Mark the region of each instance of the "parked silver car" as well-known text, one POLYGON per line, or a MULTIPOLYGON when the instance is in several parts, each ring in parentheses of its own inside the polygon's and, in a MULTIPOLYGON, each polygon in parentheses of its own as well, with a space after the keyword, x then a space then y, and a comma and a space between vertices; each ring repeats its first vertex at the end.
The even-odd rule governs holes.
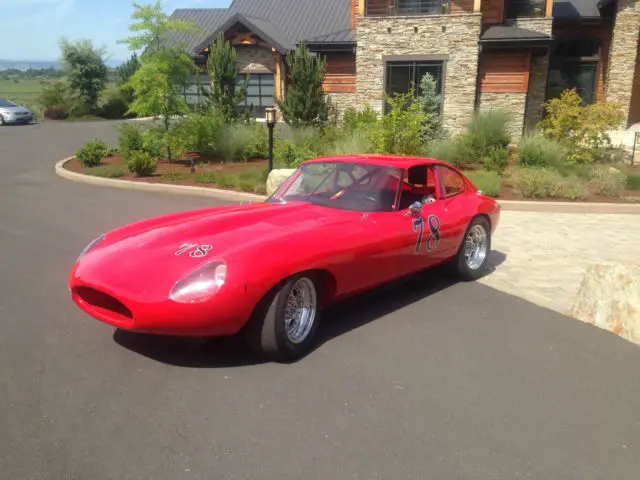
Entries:
POLYGON ((24 107, 18 105, 5 98, 0 97, 0 125, 15 124, 24 124, 31 123, 34 119, 31 111, 24 107))

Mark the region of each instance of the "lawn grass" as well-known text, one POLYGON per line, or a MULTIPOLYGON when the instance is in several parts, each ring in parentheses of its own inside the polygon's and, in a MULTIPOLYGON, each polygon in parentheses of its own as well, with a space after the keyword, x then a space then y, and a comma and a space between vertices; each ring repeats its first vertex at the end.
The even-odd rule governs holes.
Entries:
POLYGON ((47 84, 48 81, 34 78, 24 78, 8 79, 0 78, 0 96, 8 99, 18 104, 26 104, 31 105, 37 103, 37 98, 47 84))

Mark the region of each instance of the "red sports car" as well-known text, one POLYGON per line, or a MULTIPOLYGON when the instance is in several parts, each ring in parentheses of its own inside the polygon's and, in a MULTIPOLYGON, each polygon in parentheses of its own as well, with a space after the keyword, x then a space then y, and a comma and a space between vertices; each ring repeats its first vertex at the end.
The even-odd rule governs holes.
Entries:
POLYGON ((307 160, 265 202, 209 208, 165 215, 130 224, 101 235, 85 248, 70 272, 69 285, 73 300, 86 313, 117 328, 131 331, 181 336, 225 336, 241 332, 261 356, 278 361, 291 361, 307 353, 311 346, 324 308, 332 302, 446 261, 461 280, 476 280, 486 267, 492 236, 499 222, 500 204, 480 192, 460 171, 447 163, 427 158, 386 155, 351 155, 307 160))

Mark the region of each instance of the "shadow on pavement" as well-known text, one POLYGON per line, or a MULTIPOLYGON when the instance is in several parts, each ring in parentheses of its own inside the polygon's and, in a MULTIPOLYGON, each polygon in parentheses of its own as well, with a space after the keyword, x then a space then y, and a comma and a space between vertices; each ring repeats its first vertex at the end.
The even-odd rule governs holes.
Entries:
MULTIPOLYGON (((322 323, 318 331, 317 342, 311 353, 332 339, 356 329, 428 297, 459 282, 447 276, 439 266, 404 278, 347 299, 329 307, 323 314, 322 323)), ((251 354, 240 336, 210 339, 196 339, 134 333, 116 329, 113 339, 116 343, 136 353, 166 364, 190 368, 224 368, 257 365, 265 362, 251 354)), ((502 252, 492 251, 490 255, 488 274, 494 271, 496 267, 505 261, 506 257, 502 252)))

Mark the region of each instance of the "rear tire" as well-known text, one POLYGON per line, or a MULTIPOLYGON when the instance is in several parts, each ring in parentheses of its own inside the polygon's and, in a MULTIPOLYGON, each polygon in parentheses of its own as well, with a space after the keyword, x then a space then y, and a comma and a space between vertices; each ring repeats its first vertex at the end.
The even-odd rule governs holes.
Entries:
POLYGON ((448 263, 449 271, 458 279, 464 281, 474 281, 480 278, 485 273, 491 249, 491 229, 488 221, 484 216, 479 216, 472 219, 464 235, 463 239, 456 256, 448 263))
POLYGON ((322 294, 321 285, 316 276, 310 273, 300 273, 288 278, 279 284, 261 301, 245 329, 245 337, 251 350, 262 358, 279 362, 288 362, 297 360, 309 352, 314 343, 316 333, 321 317, 322 294))
POLYGON ((6 124, 3 116, 1 114, 0 116, 0 126, 5 126, 6 124))

